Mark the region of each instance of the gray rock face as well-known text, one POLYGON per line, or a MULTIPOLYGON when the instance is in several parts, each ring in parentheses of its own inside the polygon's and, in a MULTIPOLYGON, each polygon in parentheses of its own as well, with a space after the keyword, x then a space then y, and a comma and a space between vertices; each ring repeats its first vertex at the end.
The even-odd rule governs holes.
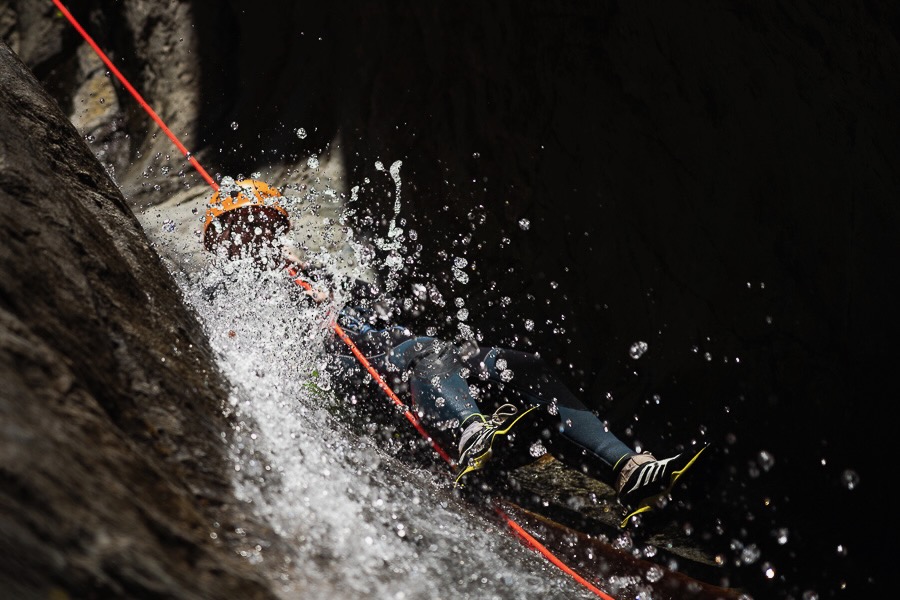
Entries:
POLYGON ((227 533, 217 540, 210 533, 232 531, 240 517, 230 496, 221 432, 229 430, 220 408, 227 391, 217 370, 205 335, 119 192, 66 117, 8 46, 0 44, 0 195, 0 283, 0 528, 4 558, 0 563, 0 588, 5 598, 45 598, 62 593, 75 597, 270 598, 266 585, 230 547, 227 533))

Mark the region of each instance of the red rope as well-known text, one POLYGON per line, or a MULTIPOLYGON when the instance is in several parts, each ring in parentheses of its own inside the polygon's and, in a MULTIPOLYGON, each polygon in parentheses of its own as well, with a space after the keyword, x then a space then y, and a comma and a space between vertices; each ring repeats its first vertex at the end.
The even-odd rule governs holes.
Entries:
MULTIPOLYGON (((123 75, 59 0, 52 0, 57 7, 106 65, 170 139, 214 190, 218 191, 219 187, 209 175, 123 75)), ((453 467, 454 461, 427 432, 418 418, 393 391, 341 327, 336 323, 332 323, 332 328, 336 334, 349 348, 353 354, 387 396, 402 410, 404 415, 423 438, 429 442, 434 450, 444 461, 453 467)), ((497 512, 520 538, 587 589, 606 600, 614 600, 571 569, 519 525, 507 513, 496 507, 497 512)), ((295 269, 289 268, 289 272, 295 283, 307 290, 313 290, 311 284, 300 277, 295 269)))
POLYGON ((561 570, 572 577, 577 582, 587 589, 605 600, 615 600, 610 596, 592 584, 569 567, 558 558, 549 550, 517 523, 504 511, 498 507, 494 507, 497 514, 503 519, 516 535, 518 535, 527 545, 540 553, 561 570))
POLYGON ((197 171, 216 192, 220 187, 171 131, 157 114, 130 83, 121 73, 107 56, 81 26, 61 2, 60 0, 51 0, 61 12, 118 79, 169 138, 188 160, 197 171))
POLYGON ((349 337, 337 323, 333 323, 332 327, 340 339, 346 344, 357 359, 396 406, 402 409, 405 416, 424 439, 428 441, 441 458, 450 465, 454 465, 453 459, 432 439, 416 416, 393 391, 349 337))

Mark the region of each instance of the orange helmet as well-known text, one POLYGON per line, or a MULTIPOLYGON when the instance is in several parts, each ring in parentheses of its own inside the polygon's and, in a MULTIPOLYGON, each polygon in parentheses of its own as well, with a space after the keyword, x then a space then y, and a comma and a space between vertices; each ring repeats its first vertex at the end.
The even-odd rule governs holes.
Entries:
POLYGON ((289 214, 275 199, 283 197, 278 190, 261 181, 250 179, 236 181, 230 189, 216 191, 210 199, 203 228, 203 242, 206 249, 212 251, 221 243, 229 243, 228 252, 230 256, 238 256, 244 249, 252 252, 264 242, 269 242, 290 228, 289 214))

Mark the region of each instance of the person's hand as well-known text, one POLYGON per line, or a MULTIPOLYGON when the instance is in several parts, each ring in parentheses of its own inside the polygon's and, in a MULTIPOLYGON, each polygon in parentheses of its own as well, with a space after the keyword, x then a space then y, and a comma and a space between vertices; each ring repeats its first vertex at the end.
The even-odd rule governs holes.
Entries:
POLYGON ((311 298, 314 302, 319 303, 324 302, 331 299, 331 294, 327 292, 312 287, 310 288, 304 288, 304 293, 311 298))
MULTIPOLYGON (((287 247, 282 247, 282 255, 288 266, 294 266, 303 271, 308 271, 310 267, 309 262, 302 259, 295 249, 287 247)), ((333 294, 329 291, 324 291, 313 286, 304 279, 302 286, 304 294, 318 304, 331 299, 333 294)))
POLYGON ((285 246, 282 249, 282 256, 288 264, 292 264, 303 270, 308 270, 310 266, 308 262, 303 260, 295 249, 285 246))

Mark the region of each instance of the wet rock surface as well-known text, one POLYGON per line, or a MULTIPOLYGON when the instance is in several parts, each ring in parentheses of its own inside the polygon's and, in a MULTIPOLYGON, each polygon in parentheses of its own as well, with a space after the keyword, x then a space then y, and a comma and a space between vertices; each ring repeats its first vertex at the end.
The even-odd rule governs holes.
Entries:
POLYGON ((247 518, 231 496, 223 434, 231 429, 221 410, 227 388, 214 363, 206 337, 121 195, 69 121, 17 57, 4 45, 0 45, 0 198, 4 207, 0 225, 0 281, 4 282, 0 302, 0 424, 0 523, 5 551, 0 566, 0 588, 6 598, 88 597, 273 598, 264 580, 236 554, 238 548, 270 533, 247 518), (235 527, 246 527, 250 539, 236 539, 235 527))

